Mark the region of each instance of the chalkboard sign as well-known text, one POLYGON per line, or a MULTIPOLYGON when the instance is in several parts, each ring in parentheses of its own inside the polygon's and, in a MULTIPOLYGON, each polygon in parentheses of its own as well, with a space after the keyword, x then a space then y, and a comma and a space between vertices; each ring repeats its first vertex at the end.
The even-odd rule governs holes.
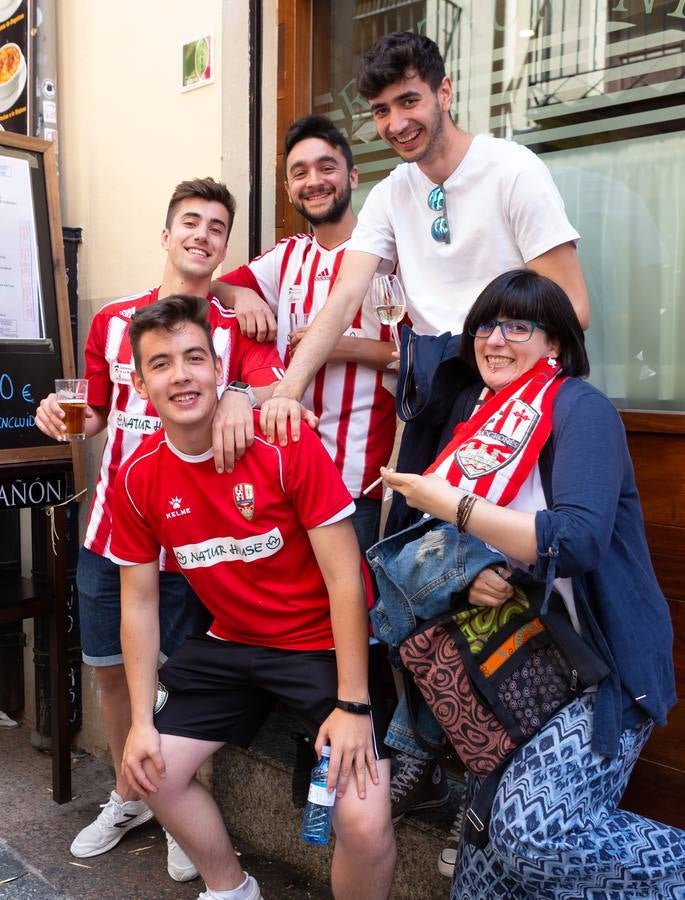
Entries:
POLYGON ((54 378, 75 376, 58 195, 54 144, 33 138, 0 132, 0 466, 35 461, 72 459, 72 455, 81 456, 71 444, 60 444, 44 435, 34 426, 34 414, 39 401, 53 390, 54 378))

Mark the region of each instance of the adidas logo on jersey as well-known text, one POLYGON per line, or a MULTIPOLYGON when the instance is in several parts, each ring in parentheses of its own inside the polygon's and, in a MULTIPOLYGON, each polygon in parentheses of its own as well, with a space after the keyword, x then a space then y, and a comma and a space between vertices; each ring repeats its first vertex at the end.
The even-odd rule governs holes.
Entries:
POLYGON ((138 309, 134 306, 127 309, 122 310, 118 312, 118 315, 122 317, 127 319, 131 319, 138 309))
POLYGON ((330 280, 330 273, 327 267, 324 267, 315 277, 315 281, 326 281, 330 280))

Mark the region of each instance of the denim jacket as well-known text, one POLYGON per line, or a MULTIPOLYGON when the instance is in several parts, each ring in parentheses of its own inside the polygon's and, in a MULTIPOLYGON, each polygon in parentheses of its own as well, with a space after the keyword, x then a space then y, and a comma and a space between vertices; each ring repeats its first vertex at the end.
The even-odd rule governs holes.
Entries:
MULTIPOLYGON (((455 597, 466 588, 483 568, 493 565, 506 565, 506 558, 473 536, 460 533, 455 525, 433 517, 424 517, 418 523, 374 545, 366 554, 378 584, 379 596, 370 613, 374 636, 390 646, 390 661, 397 665, 399 644, 421 623, 452 608, 455 597)), ((431 755, 417 745, 404 695, 394 714, 385 742, 390 746, 416 756, 427 758, 431 755)), ((442 730, 423 701, 417 716, 417 728, 424 741, 439 748, 441 741, 442 730)))

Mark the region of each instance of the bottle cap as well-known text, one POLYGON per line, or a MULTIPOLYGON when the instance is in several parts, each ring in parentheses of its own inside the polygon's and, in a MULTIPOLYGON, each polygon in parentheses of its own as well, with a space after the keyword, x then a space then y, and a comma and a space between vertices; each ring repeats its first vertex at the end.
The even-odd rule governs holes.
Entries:
POLYGON ((331 749, 330 745, 324 745, 322 748, 321 753, 321 757, 330 758, 331 754, 331 749))

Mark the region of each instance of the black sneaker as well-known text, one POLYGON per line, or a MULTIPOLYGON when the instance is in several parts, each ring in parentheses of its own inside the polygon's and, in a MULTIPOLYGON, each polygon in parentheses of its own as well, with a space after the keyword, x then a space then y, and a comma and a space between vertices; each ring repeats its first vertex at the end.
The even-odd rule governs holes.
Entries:
POLYGON ((450 798, 449 788, 443 767, 434 760, 425 760, 398 751, 393 760, 393 773, 390 786, 391 798, 392 820, 396 823, 409 811, 438 807, 448 802, 450 798))

